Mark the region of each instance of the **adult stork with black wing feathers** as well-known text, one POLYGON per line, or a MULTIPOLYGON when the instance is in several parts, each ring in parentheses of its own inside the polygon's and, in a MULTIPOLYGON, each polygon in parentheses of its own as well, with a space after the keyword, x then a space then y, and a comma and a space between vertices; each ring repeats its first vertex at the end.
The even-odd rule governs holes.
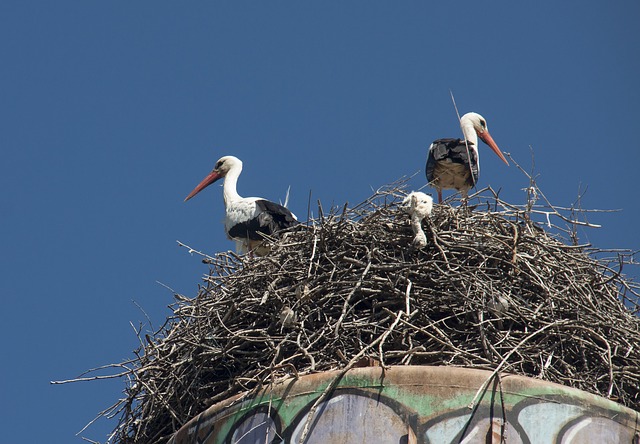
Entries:
POLYGON ((296 216, 284 206, 259 197, 241 197, 238 193, 236 188, 238 179, 241 173, 243 164, 241 160, 233 156, 224 156, 217 161, 213 170, 194 189, 185 199, 185 202, 219 179, 224 178, 223 195, 226 214, 224 222, 225 230, 228 237, 236 241, 238 254, 253 251, 260 255, 264 255, 267 251, 259 248, 265 239, 265 235, 269 236, 278 231, 298 224, 296 216))
POLYGON ((479 172, 478 136, 486 144, 508 165, 509 164, 488 131, 486 120, 479 114, 472 112, 461 116, 460 125, 465 139, 437 139, 430 145, 426 167, 426 176, 429 184, 437 189, 438 201, 442 202, 442 189, 455 189, 461 192, 464 201, 468 197, 468 191, 478 182, 479 172))

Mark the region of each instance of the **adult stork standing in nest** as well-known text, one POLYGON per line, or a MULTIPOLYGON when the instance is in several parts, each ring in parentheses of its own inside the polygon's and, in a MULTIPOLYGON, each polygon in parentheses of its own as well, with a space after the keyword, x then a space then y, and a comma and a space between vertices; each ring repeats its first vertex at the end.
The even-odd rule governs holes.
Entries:
POLYGON ((455 189, 462 193, 462 198, 466 201, 469 190, 478 182, 479 172, 478 136, 486 144, 508 165, 509 164, 488 131, 486 120, 479 114, 472 112, 461 116, 460 125, 465 139, 456 139, 448 138, 435 140, 430 146, 426 165, 426 176, 429 184, 437 189, 438 197, 438 203, 442 202, 442 189, 455 189))
POLYGON ((244 253, 252 251, 261 256, 269 251, 259 247, 265 240, 265 235, 269 236, 278 231, 298 224, 296 216, 284 206, 259 197, 241 197, 238 193, 236 188, 238 179, 241 173, 243 164, 241 160, 233 156, 224 156, 217 161, 214 168, 193 190, 185 199, 186 202, 208 186, 224 177, 223 192, 224 203, 226 213, 224 223, 226 233, 229 238, 236 241, 237 253, 244 253))

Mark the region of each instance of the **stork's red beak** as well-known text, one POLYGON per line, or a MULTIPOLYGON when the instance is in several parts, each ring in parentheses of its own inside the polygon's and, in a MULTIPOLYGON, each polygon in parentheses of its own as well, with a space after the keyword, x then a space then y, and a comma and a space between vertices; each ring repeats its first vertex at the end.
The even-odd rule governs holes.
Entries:
POLYGON ((202 180, 184 200, 186 202, 205 188, 213 183, 222 177, 220 173, 214 170, 202 180))
POLYGON ((489 132, 486 130, 482 132, 478 132, 478 135, 484 143, 488 145, 500 158, 506 165, 510 165, 491 136, 489 132))

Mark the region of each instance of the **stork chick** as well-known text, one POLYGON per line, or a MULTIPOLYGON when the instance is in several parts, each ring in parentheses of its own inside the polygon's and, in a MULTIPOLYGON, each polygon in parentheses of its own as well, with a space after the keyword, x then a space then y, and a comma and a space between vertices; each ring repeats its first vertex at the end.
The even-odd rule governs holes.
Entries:
POLYGON ((423 220, 429 217, 432 211, 433 203, 432 197, 422 192, 412 192, 404 199, 402 204, 404 211, 410 215, 411 221, 411 226, 415 236, 412 244, 418 248, 424 248, 427 244, 427 239, 421 224, 423 220))

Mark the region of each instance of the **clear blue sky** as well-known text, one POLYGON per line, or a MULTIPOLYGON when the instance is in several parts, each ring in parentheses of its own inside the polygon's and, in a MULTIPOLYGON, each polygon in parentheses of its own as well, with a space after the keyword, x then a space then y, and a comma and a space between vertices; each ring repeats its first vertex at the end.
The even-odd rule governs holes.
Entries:
MULTIPOLYGON (((0 186, 2 334, 4 346, 0 371, 2 442, 84 442, 73 435, 98 412, 120 397, 125 381, 97 382, 52 387, 48 381, 72 378, 87 369, 124 360, 138 344, 130 322, 151 331, 163 323, 173 296, 161 283, 187 296, 194 296, 207 267, 176 244, 176 239, 210 254, 232 248, 222 229, 223 208, 220 188, 214 185, 186 204, 182 200, 223 155, 234 154, 245 162, 239 193, 280 200, 291 185, 290 208, 300 216, 306 216, 309 191, 326 206, 364 200, 374 188, 420 170, 410 184, 415 190, 423 185, 426 150, 433 139, 461 135, 448 92, 454 91, 461 112, 474 111, 484 114, 497 144, 528 169, 533 146, 539 185, 554 204, 568 207, 587 186, 583 207, 622 210, 590 217, 603 228, 584 232, 582 239, 602 248, 640 249, 638 182, 640 110, 640 2, 632 1, 509 2, 342 1, 336 2, 154 2, 6 1, 0 4, 0 186)), ((503 199, 523 204, 526 179, 513 167, 508 168, 482 146, 480 185, 501 188, 503 199)), ((116 422, 100 421, 84 435, 101 442, 116 422)))

